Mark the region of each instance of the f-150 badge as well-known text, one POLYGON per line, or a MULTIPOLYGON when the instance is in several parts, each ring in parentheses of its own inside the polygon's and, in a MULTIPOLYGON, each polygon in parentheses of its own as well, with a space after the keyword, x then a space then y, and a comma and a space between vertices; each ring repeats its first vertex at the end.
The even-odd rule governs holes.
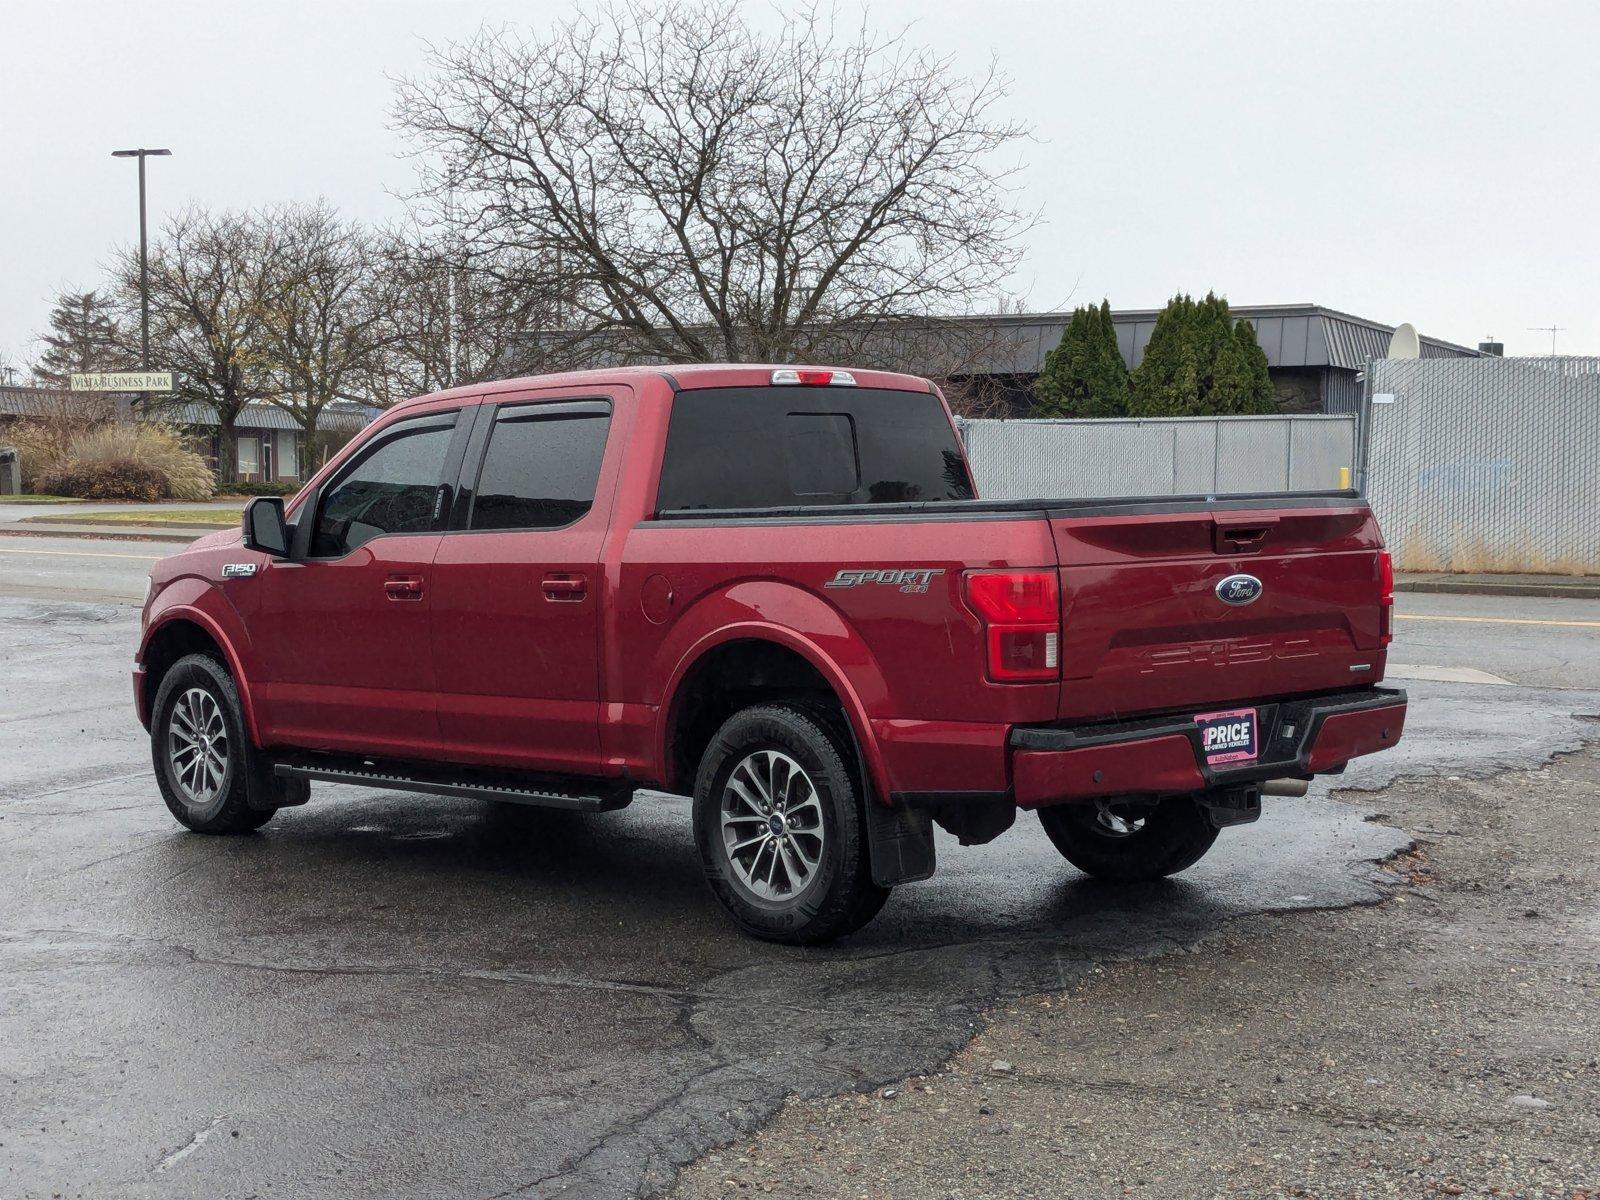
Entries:
POLYGON ((228 563, 223 565, 221 574, 224 578, 245 577, 254 576, 257 572, 257 563, 228 563))
POLYGON ((944 569, 913 568, 877 569, 841 569, 834 578, 825 583, 825 588, 849 588, 864 584, 875 584, 895 586, 900 592, 912 594, 928 592, 931 579, 944 574, 944 569))

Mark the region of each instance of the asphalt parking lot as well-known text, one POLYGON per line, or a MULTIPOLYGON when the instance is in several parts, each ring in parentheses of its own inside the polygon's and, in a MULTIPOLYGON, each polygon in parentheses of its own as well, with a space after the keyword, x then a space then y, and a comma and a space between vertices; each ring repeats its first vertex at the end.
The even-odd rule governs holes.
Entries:
MULTIPOLYGON (((183 833, 161 806, 127 693, 144 570, 167 546, 76 539, 0 538, 0 1090, 0 1193, 9 1196, 633 1196, 680 1186, 685 1194, 894 1192, 893 1179, 749 1170, 750 1134, 796 1097, 768 1136, 825 1164, 846 1161, 879 1126, 850 1109, 839 1122, 799 1101, 862 1093, 945 1068, 955 1092, 975 1073, 974 1109, 987 1106, 988 1044, 1037 996, 1088 996, 1104 1015, 1153 986, 1136 972, 1166 970, 1170 1023, 1199 993, 1219 947, 1260 944, 1260 979, 1284 1010, 1306 954, 1339 963, 1338 937, 1373 937, 1366 926, 1311 936, 1351 909, 1381 913, 1391 939, 1442 936, 1422 924, 1428 876, 1397 871, 1395 855, 1426 853, 1456 792, 1499 813, 1513 796, 1573 806, 1576 791, 1529 785, 1600 730, 1600 603, 1402 595, 1396 661, 1416 701, 1402 748, 1359 765, 1340 784, 1360 793, 1277 802, 1258 825, 1231 831, 1199 868, 1170 883, 1118 893, 1084 880, 1062 862, 1030 819, 985 848, 942 846, 940 875, 900 891, 865 932, 825 951, 786 950, 739 937, 700 882, 682 799, 647 795, 623 812, 588 818, 319 785, 310 806, 281 814, 257 836, 216 840, 183 833), (1431 799, 1398 804, 1397 776, 1421 780, 1431 799)), ((1065 1173, 1007 1176, 975 1150, 925 1183, 929 1194, 1041 1194, 1065 1173)), ((1600 907, 1547 931, 1543 956, 1591 973, 1600 945, 1600 907)), ((1136 1062, 1115 1040, 1086 1038, 1078 1048, 1095 1071, 1136 1062)), ((1547 1164, 1552 1196, 1585 1187, 1558 1148, 1547 1164)), ((1592 840, 1564 867, 1593 907, 1592 840)), ((1071 1136, 1014 1104, 1009 1128, 1071 1136)), ((1270 1160, 1277 1135, 1268 1126, 1251 1155, 1270 1160)), ((1569 1021, 1544 1038, 1586 1037, 1592 1029, 1569 1021)), ((1083 1175, 1076 1194, 1100 1195, 1101 1177, 1083 1175)), ((1558 838, 1526 853, 1556 855, 1558 838)))

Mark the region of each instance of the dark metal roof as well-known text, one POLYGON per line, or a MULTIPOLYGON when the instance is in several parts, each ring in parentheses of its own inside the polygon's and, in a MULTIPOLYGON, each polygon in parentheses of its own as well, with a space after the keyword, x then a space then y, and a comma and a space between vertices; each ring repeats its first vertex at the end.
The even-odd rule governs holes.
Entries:
POLYGON ((60 404, 73 399, 73 393, 59 389, 25 386, 2 386, 0 390, 0 415, 17 416, 29 416, 47 412, 61 411, 60 404))
MULTIPOLYGON (((301 428, 297 420, 285 409, 271 404, 253 403, 246 406, 236 421, 236 429, 295 430, 301 428)), ((317 428, 320 432, 351 433, 360 431, 378 414, 378 409, 343 405, 324 409, 318 416, 317 428)), ((218 426, 217 413, 209 406, 196 403, 163 406, 151 414, 154 419, 166 420, 176 424, 204 427, 218 426)))
MULTIPOLYGON (((106 397, 107 393, 79 393, 53 388, 0 386, 0 416, 24 417, 70 412, 74 403, 83 404, 86 397, 106 397)), ((147 414, 134 410, 135 419, 149 419, 196 427, 215 427, 218 423, 215 411, 209 405, 188 402, 156 406, 147 414)), ((318 431, 332 433, 355 433, 364 428, 381 411, 374 407, 340 404, 323 410, 318 419, 318 431)), ((288 411, 275 405, 251 402, 240 415, 235 426, 241 430, 294 430, 300 427, 288 411)))
MULTIPOLYGON (((1232 315, 1252 323, 1271 367, 1332 367, 1360 370, 1368 359, 1385 357, 1394 327, 1313 304, 1270 306, 1231 306, 1232 315)), ((993 334, 977 374, 1033 375, 1041 369, 1045 355, 1057 345, 1071 315, 1068 311, 1030 314, 978 315, 956 318, 961 324, 984 324, 993 334)), ((1112 311, 1120 350, 1130 369, 1139 365, 1161 309, 1112 311)), ((1426 336, 1421 341, 1423 358, 1477 357, 1477 350, 1426 336)))
MULTIPOLYGON (((1031 376, 1040 372, 1045 357, 1058 343, 1071 315, 1068 311, 1021 314, 977 314, 944 318, 917 318, 885 322, 845 357, 862 365, 895 365, 932 377, 971 376, 1031 376)), ((1252 322, 1270 367, 1362 369, 1367 359, 1386 356, 1394 327, 1314 304, 1231 306, 1233 316, 1252 322)), ((569 331, 528 331, 517 338, 520 350, 533 352, 535 368, 541 353, 560 361, 566 354, 591 365, 613 365, 630 360, 622 351, 625 336, 616 332, 587 336, 569 331)), ((1131 369, 1140 363, 1161 309, 1112 311, 1121 353, 1131 369)), ((1477 350, 1426 336, 1420 339, 1423 358, 1477 357, 1477 350)), ((516 362, 508 364, 523 372, 529 365, 516 362)))

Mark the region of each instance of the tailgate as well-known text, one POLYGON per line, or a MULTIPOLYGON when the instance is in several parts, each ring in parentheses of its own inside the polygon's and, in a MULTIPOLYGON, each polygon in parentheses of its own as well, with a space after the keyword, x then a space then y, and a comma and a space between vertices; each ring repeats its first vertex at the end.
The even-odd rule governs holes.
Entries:
POLYGON ((1061 576, 1063 617, 1061 717, 1095 719, 1369 685, 1381 679, 1384 662, 1380 622, 1379 531, 1369 509, 1361 502, 1332 500, 1316 507, 1208 507, 1191 501, 1167 508, 1157 504, 1051 512, 1061 576), (1221 590, 1240 603, 1223 602, 1218 586, 1235 576, 1249 576, 1221 590))

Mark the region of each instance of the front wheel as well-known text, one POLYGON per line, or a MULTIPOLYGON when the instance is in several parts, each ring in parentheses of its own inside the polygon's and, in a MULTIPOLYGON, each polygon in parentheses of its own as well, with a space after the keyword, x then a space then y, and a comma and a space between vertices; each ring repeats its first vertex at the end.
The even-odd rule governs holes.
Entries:
POLYGON ((1040 820, 1053 845, 1073 865, 1090 876, 1120 882, 1152 881, 1181 872, 1199 861, 1215 842, 1218 832, 1202 807, 1188 796, 1175 796, 1148 803, 1112 799, 1085 803, 1062 803, 1039 809, 1040 820))
POLYGON ((849 764, 854 756, 841 718, 833 711, 802 704, 771 704, 741 710, 722 726, 703 755, 695 787, 694 822, 696 839, 709 886, 742 929, 760 938, 792 944, 819 944, 865 926, 881 908, 889 892, 872 881, 861 794, 849 764))
POLYGON ((256 753, 246 733, 237 689, 225 668, 213 658, 196 654, 178 660, 163 678, 156 695, 151 724, 152 753, 158 785, 166 805, 178 821, 195 832, 225 834, 250 832, 268 821, 276 810, 252 808, 248 802, 249 772, 257 768, 256 753))

